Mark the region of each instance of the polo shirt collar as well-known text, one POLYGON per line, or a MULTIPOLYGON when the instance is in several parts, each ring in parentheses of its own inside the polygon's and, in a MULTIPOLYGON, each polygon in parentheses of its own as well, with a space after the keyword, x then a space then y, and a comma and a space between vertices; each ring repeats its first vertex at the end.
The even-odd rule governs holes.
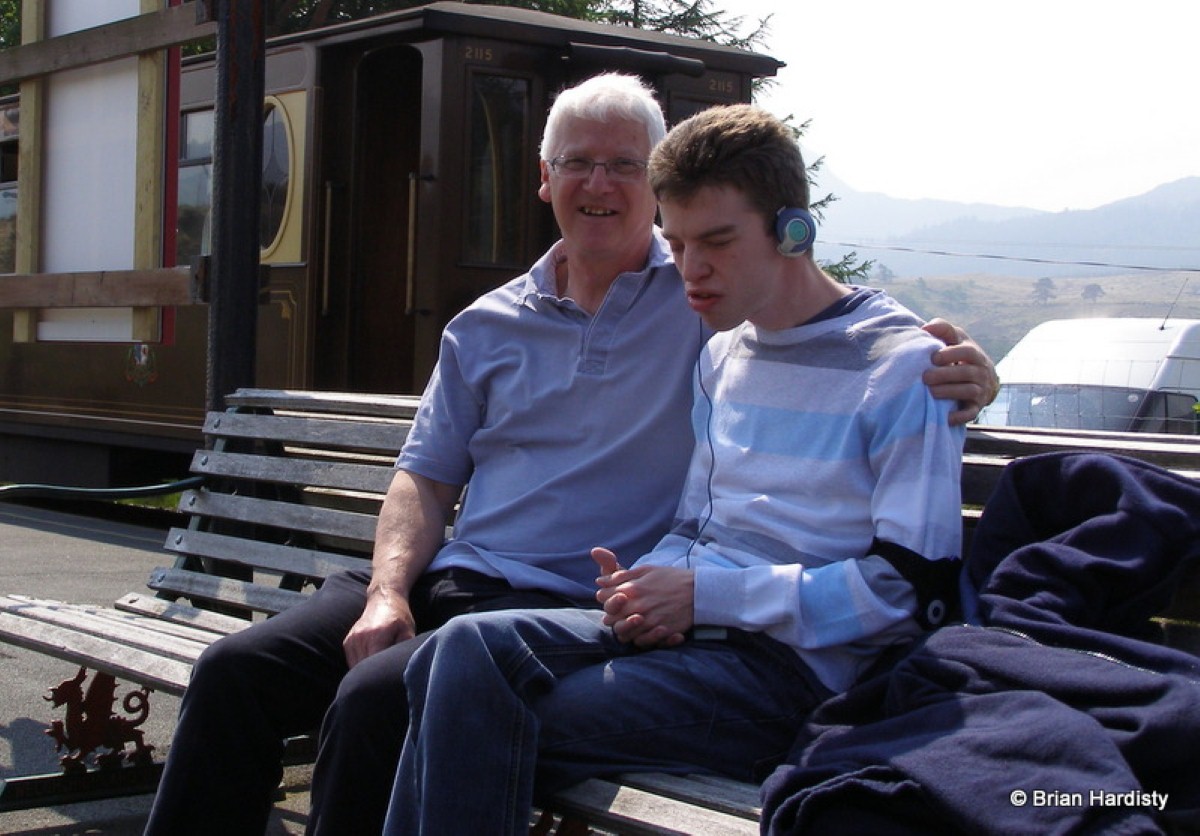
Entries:
MULTIPOLYGON (((518 298, 518 304, 532 306, 534 299, 541 299, 560 306, 567 301, 559 296, 557 289, 557 277, 556 266, 566 256, 563 252, 564 244, 561 238, 534 264, 526 275, 524 287, 518 298)), ((639 284, 657 269, 674 262, 669 248, 657 227, 655 227, 646 263, 640 271, 622 275, 635 277, 639 284)))

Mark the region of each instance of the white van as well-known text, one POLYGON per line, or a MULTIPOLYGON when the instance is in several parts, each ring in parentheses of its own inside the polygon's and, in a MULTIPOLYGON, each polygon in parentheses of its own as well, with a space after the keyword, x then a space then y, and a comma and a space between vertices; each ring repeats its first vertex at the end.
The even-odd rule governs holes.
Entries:
POLYGON ((1031 329, 996 366, 1002 384, 996 401, 980 413, 979 424, 1187 434, 1196 434, 1200 393, 1200 320, 1164 320, 1147 318, 1092 318, 1048 321, 1031 329))

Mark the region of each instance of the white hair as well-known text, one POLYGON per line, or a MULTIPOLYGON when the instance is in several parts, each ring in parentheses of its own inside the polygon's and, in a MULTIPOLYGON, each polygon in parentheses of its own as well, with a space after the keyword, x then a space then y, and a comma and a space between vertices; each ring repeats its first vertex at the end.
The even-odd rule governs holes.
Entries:
POLYGON ((603 121, 619 118, 639 122, 645 126, 651 149, 661 141, 666 133, 665 117, 651 87, 636 76, 617 73, 603 73, 562 91, 556 98, 549 112, 539 152, 542 159, 548 161, 556 155, 561 141, 560 136, 564 120, 572 117, 603 121))

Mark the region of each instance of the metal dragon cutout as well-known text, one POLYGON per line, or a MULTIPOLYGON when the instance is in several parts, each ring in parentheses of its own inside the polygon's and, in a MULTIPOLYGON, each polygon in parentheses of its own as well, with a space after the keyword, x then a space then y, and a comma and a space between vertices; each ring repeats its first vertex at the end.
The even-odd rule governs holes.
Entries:
POLYGON ((56 708, 65 707, 66 713, 64 720, 54 720, 46 733, 56 741, 58 751, 67 752, 59 759, 65 774, 84 772, 91 762, 100 769, 114 769, 126 764, 145 766, 152 764, 152 746, 145 745, 143 732, 136 728, 146 721, 149 711, 149 689, 145 687, 126 693, 121 704, 126 717, 117 716, 113 710, 116 699, 116 682, 111 674, 96 672, 85 689, 87 670, 81 666, 76 676, 52 688, 45 698, 56 708), (126 744, 133 744, 133 750, 126 750, 126 744))

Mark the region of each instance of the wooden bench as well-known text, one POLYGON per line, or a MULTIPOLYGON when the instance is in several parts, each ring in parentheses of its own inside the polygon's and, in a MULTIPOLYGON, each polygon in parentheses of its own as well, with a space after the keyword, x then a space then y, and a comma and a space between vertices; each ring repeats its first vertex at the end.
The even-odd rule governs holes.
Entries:
MULTIPOLYGON (((209 444, 194 454, 191 470, 204 484, 182 493, 178 507, 189 515, 188 525, 169 530, 164 549, 176 556, 174 565, 153 570, 146 590, 131 591, 110 607, 83 606, 12 595, 0 596, 0 640, 78 664, 95 673, 52 689, 61 699, 113 685, 111 678, 169 694, 182 695, 200 651, 217 639, 299 602, 328 574, 369 561, 378 511, 391 479, 395 457, 408 433, 418 398, 255 390, 244 390, 229 398, 230 411, 209 413, 203 429, 209 444)), ((82 771, 99 731, 80 721, 78 709, 68 706, 61 728, 68 751, 63 777, 6 780, 0 811, 41 805, 40 799, 144 792, 154 787, 162 767, 137 754, 125 769, 82 771)), ((140 733, 115 711, 115 732, 137 748, 140 733)))
MULTIPOLYGON (((245 389, 229 399, 230 411, 209 414, 204 428, 210 444, 195 454, 192 469, 205 483, 181 495, 180 508, 191 515, 189 525, 169 531, 165 548, 176 555, 175 566, 154 570, 148 585, 153 592, 133 591, 110 607, 88 607, 14 596, 0 597, 0 639, 55 656, 129 683, 172 694, 183 693, 193 663, 203 648, 221 636, 296 603, 330 573, 369 559, 376 515, 391 476, 393 461, 411 424, 416 398, 245 389)), ((590 780, 558 795, 548 806, 545 828, 561 815, 619 833, 758 833, 759 787, 716 777, 643 774, 612 780, 590 780)), ((1004 465, 1017 457, 1047 450, 1080 449, 1124 453, 1200 479, 1200 438, 984 428, 971 427, 963 466, 964 530, 968 536, 1004 465)), ((1200 654, 1200 579, 1189 580, 1164 618, 1168 642, 1200 654)), ((147 764, 56 778, 82 788, 85 781, 99 781, 102 793, 143 792, 152 788, 160 766, 147 764), (140 776, 117 781, 112 774, 140 776)), ((18 780, 7 781, 0 810, 39 805, 41 795, 18 780)))

